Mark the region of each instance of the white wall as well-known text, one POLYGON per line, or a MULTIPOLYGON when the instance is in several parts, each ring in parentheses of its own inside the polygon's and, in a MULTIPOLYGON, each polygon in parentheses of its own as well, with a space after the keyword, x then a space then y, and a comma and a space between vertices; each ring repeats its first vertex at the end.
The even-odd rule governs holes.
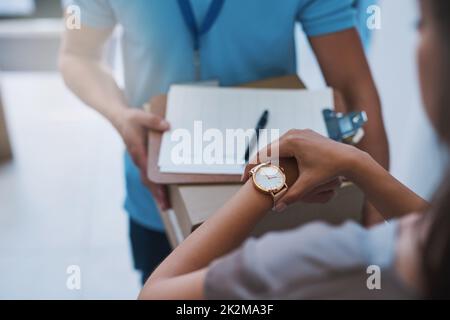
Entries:
MULTIPOLYGON (((445 158, 445 151, 440 147, 432 128, 423 111, 418 83, 415 53, 417 38, 416 23, 418 19, 418 12, 415 0, 381 0, 380 4, 382 11, 382 29, 374 31, 372 44, 368 53, 370 65, 381 96, 383 107, 383 114, 390 143, 391 155, 391 173, 423 197, 429 198, 439 181, 444 168, 445 158)), ((300 74, 310 88, 318 88, 323 86, 323 79, 319 74, 317 64, 304 36, 298 32, 299 44, 299 64, 300 74)))

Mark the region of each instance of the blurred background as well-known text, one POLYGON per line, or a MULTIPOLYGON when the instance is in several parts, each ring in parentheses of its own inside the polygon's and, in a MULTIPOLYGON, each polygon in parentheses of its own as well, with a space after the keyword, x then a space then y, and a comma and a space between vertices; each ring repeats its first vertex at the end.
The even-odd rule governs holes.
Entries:
MULTIPOLYGON (((66 89, 56 69, 56 59, 63 26, 60 0, 0 0, 0 156, 3 160, 0 164, 0 299, 135 299, 139 290, 139 279, 132 267, 127 234, 127 218, 123 211, 124 186, 122 164, 123 145, 119 137, 105 120, 80 102, 66 89), (66 285, 67 268, 72 265, 80 266, 82 279, 80 290, 69 290, 66 285)), ((422 110, 415 61, 417 9, 415 0, 380 0, 382 28, 375 31, 367 53, 382 100, 384 117, 390 141, 392 174, 422 196, 429 199, 443 170, 445 152, 439 144, 422 110)), ((318 67, 305 38, 298 26, 297 37, 300 75, 310 89, 324 86, 318 67)), ((121 60, 117 35, 111 46, 110 60, 121 84, 121 60)))

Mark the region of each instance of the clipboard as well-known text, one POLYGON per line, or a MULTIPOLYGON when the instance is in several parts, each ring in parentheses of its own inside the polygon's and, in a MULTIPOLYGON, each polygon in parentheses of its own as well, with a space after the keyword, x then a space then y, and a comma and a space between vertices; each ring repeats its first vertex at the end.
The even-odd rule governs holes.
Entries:
MULTIPOLYGON (((155 132, 150 132, 148 138, 148 167, 147 176, 150 181, 160 184, 234 184, 240 182, 241 176, 237 175, 183 174, 177 173, 164 173, 159 171, 158 163, 163 133, 155 132)), ((290 75, 281 77, 267 79, 243 84, 238 86, 245 88, 258 88, 265 89, 269 88, 288 89, 301 89, 306 87, 297 75, 290 75)), ((167 95, 160 95, 152 98, 148 106, 149 111, 161 117, 165 117, 166 111, 167 95)))
MULTIPOLYGON (((160 184, 233 184, 240 183, 241 175, 201 174, 165 173, 160 172, 158 164, 159 156, 163 134, 158 132, 150 132, 148 138, 148 163, 147 176, 150 181, 160 184)), ((275 89, 303 89, 306 87, 297 75, 282 76, 284 77, 272 78, 240 85, 239 87, 248 88, 275 89)), ((156 115, 165 118, 166 112, 167 95, 160 95, 152 98, 146 108, 156 115)), ((345 106, 341 95, 335 90, 334 92, 335 110, 341 112, 345 112, 345 106)))

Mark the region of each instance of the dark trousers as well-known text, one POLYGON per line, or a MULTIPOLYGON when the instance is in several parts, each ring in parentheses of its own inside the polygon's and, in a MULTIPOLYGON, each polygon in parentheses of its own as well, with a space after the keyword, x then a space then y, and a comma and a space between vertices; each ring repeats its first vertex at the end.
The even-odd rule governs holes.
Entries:
POLYGON ((149 229, 135 222, 130 217, 129 222, 129 233, 134 264, 135 269, 141 272, 141 281, 143 285, 147 279, 156 268, 170 253, 172 249, 165 233, 149 229))

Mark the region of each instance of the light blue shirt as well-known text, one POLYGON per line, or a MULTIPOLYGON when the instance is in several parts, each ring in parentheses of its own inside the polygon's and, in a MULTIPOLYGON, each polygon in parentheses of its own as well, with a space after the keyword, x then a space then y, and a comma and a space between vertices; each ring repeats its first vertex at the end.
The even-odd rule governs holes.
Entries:
MULTIPOLYGON (((217 79, 223 85, 234 85, 265 78, 296 73, 296 64, 294 34, 294 24, 300 22, 307 36, 317 36, 347 29, 355 26, 355 14, 352 0, 226 0, 221 12, 211 29, 201 40, 202 80, 217 79)), ((191 35, 185 24, 176 0, 70 0, 75 4, 80 6, 82 24, 92 27, 107 28, 120 24, 124 28, 123 47, 125 78, 125 92, 130 106, 139 108, 153 96, 167 92, 171 84, 193 82, 195 77, 194 59, 191 35)), ((148 189, 141 183, 138 170, 127 153, 125 157, 126 187, 127 192, 125 207, 133 220, 151 229, 163 230, 163 226, 156 206, 148 189)), ((200 18, 204 16, 211 0, 191 0, 196 16, 200 18)))

